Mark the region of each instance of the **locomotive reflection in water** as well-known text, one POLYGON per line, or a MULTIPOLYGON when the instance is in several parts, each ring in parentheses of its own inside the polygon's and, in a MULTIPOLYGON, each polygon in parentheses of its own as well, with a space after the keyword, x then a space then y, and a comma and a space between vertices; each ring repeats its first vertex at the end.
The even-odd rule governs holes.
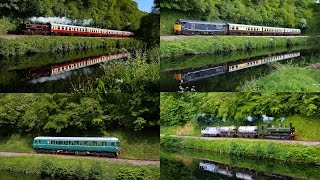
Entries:
POLYGON ((266 173, 260 172, 253 170, 248 169, 246 168, 232 167, 228 165, 215 162, 213 161, 203 160, 199 162, 199 169, 204 171, 208 171, 212 173, 219 174, 232 178, 247 180, 260 179, 281 179, 285 180, 287 179, 291 179, 290 177, 281 175, 266 173))
POLYGON ((113 53, 113 54, 97 56, 88 58, 85 58, 55 65, 46 66, 35 68, 29 69, 25 69, 22 73, 25 79, 30 80, 31 80, 31 83, 41 83, 47 81, 53 81, 61 79, 65 79, 67 77, 71 76, 75 70, 79 70, 81 69, 85 74, 87 70, 84 68, 94 65, 113 60, 121 59, 126 58, 130 58, 131 54, 126 51, 122 51, 124 52, 113 53))
POLYGON ((204 67, 198 68, 195 70, 186 69, 175 72, 174 77, 174 79, 180 82, 181 84, 208 78, 215 76, 217 76, 221 74, 230 73, 244 69, 262 65, 267 63, 279 61, 288 59, 298 57, 300 56, 300 52, 291 52, 289 53, 281 53, 270 56, 264 56, 256 57, 252 59, 245 61, 241 60, 236 62, 231 62, 224 64, 216 65, 211 65, 204 67))

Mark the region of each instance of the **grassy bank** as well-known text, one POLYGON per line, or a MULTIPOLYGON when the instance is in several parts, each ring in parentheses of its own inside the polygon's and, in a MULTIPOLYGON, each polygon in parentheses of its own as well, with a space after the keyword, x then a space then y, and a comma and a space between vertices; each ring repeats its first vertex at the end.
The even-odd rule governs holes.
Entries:
POLYGON ((58 157, 51 155, 53 156, 45 156, 41 157, 37 156, 15 157, 0 157, 0 170, 24 173, 33 174, 52 177, 55 179, 64 179, 67 177, 77 179, 149 179, 159 179, 160 176, 159 167, 153 166, 136 166, 125 163, 119 163, 109 162, 105 160, 95 159, 87 159, 75 157, 58 157))
POLYGON ((248 81, 240 87, 239 86, 239 91, 256 92, 267 92, 265 91, 272 92, 320 92, 320 87, 319 70, 315 69, 308 69, 299 67, 282 65, 279 63, 275 63, 276 71, 264 77, 256 79, 252 81, 248 81))
POLYGON ((141 41, 129 38, 118 39, 104 38, 79 37, 72 36, 23 36, 25 37, 12 38, 10 39, 0 38, 0 56, 8 56, 29 54, 36 53, 46 53, 51 52, 60 53, 64 53, 68 52, 72 50, 84 50, 94 48, 100 48, 117 49, 124 48, 129 50, 132 49, 136 49, 140 48, 143 44, 141 41))
POLYGON ((168 147, 181 148, 190 149, 208 152, 215 152, 225 154, 229 154, 239 156, 248 157, 254 157, 264 159, 272 159, 284 161, 305 163, 316 164, 320 164, 320 147, 314 146, 308 146, 288 144, 279 143, 262 140, 253 141, 249 141, 244 139, 227 139, 222 141, 218 140, 206 140, 200 139, 180 138, 163 136, 160 140, 161 146, 168 147))
MULTIPOLYGON (((105 137, 115 137, 119 138, 121 146, 125 153, 121 155, 120 158, 139 159, 159 160, 160 148, 159 141, 159 137, 158 133, 144 133, 138 134, 131 132, 112 131, 105 133, 105 137)), ((20 135, 16 134, 9 137, 1 138, 0 143, 0 151, 13 152, 22 152, 35 153, 32 148, 32 144, 33 136, 31 135, 20 135)))
MULTIPOLYGON (((320 122, 318 119, 310 117, 305 117, 297 115, 293 116, 290 116, 285 118, 285 120, 281 123, 280 124, 284 126, 288 126, 291 122, 295 128, 297 136, 295 140, 320 140, 320 132, 319 130, 320 126, 320 122)), ((190 121, 183 126, 176 126, 168 127, 162 126, 160 130, 161 134, 175 135, 196 136, 201 136, 201 131, 200 126, 190 121)), ((225 126, 234 125, 233 123, 227 122, 225 123, 217 123, 211 125, 213 126, 225 126)), ((279 122, 274 121, 276 122, 271 122, 270 125, 273 125, 278 126, 279 122)), ((264 124, 263 122, 257 122, 257 126, 264 124)))
POLYGON ((216 36, 192 36, 174 40, 161 40, 160 55, 162 57, 171 57, 184 55, 197 54, 217 54, 229 52, 240 51, 248 51, 256 49, 275 48, 291 47, 297 45, 307 45, 307 38, 299 37, 290 38, 284 37, 272 37, 274 38, 266 37, 254 37, 216 36))

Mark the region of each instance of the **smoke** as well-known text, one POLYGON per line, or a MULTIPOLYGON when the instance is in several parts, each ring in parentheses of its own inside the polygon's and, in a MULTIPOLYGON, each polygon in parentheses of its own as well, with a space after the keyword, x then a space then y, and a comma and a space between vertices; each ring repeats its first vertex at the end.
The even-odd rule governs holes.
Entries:
POLYGON ((273 117, 269 117, 265 115, 262 116, 263 120, 262 118, 263 122, 272 121, 275 119, 273 117))
POLYGON ((282 122, 286 119, 283 117, 280 119, 281 121, 282 122))
POLYGON ((87 26, 91 24, 93 20, 92 19, 78 20, 74 20, 64 17, 32 17, 27 19, 29 20, 29 21, 41 23, 54 23, 70 25, 76 25, 87 26))
POLYGON ((252 116, 248 116, 247 119, 249 122, 253 122, 254 118, 252 116))

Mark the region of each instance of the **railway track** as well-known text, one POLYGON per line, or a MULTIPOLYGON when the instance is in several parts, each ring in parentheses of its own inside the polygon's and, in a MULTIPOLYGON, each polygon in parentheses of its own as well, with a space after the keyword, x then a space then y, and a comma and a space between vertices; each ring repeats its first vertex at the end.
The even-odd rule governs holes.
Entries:
MULTIPOLYGON (((230 37, 230 35, 219 35, 213 36, 197 35, 190 36, 182 35, 168 35, 164 36, 160 36, 160 40, 172 40, 181 39, 189 37, 198 37, 202 36, 207 37, 230 37)), ((231 36, 234 37, 265 37, 269 38, 276 37, 288 38, 303 37, 311 37, 309 36, 249 36, 243 35, 241 36, 231 36)))
POLYGON ((160 136, 168 136, 172 137, 189 138, 197 139, 210 140, 232 140, 241 139, 251 141, 269 141, 282 143, 289 144, 299 144, 307 146, 320 146, 320 141, 316 141, 302 140, 286 140, 280 139, 282 140, 272 139, 260 139, 242 138, 238 138, 220 137, 207 137, 193 136, 189 136, 171 135, 165 135, 161 134, 160 136))
POLYGON ((52 156, 64 158, 79 158, 94 159, 101 160, 118 163, 126 163, 139 166, 160 166, 160 161, 158 160, 154 160, 136 159, 118 158, 97 157, 91 156, 82 156, 55 154, 56 155, 50 154, 44 154, 30 153, 26 153, 8 152, 0 152, 0 156, 4 156, 8 157, 17 156, 52 156))

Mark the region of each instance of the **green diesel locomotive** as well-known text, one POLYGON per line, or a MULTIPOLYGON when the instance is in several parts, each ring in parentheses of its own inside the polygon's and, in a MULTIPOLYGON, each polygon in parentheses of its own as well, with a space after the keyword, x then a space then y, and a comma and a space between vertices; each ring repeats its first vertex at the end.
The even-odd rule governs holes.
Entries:
POLYGON ((33 144, 32 146, 35 151, 39 153, 54 153, 52 154, 58 153, 65 154, 86 155, 102 156, 113 157, 118 157, 121 153, 120 143, 118 139, 113 137, 108 138, 96 137, 37 137, 33 139, 33 144))

